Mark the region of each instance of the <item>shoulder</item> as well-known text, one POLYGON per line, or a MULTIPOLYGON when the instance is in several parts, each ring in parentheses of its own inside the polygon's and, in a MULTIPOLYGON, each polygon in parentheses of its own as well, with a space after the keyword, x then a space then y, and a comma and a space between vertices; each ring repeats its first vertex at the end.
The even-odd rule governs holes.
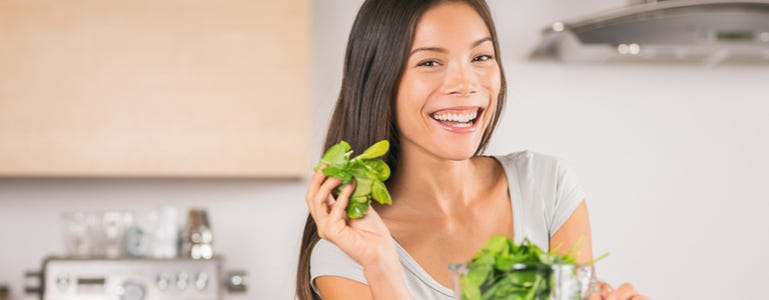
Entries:
POLYGON ((503 155, 494 156, 504 168, 506 173, 514 173, 514 176, 521 182, 541 188, 546 187, 558 189, 569 186, 580 185, 576 173, 566 160, 557 156, 526 150, 524 150, 503 155))
MULTIPOLYGON (((535 215, 542 216, 543 220, 537 221, 550 234, 555 233, 564 223, 573 212, 586 195, 575 172, 564 159, 559 157, 527 150, 501 155, 496 157, 504 167, 512 190, 519 196, 520 206, 528 215, 535 215)), ((529 217, 530 222, 536 222, 529 217)))
POLYGON ((360 282, 366 284, 365 277, 363 271, 363 267, 345 253, 338 247, 330 241, 321 238, 315 245, 312 250, 310 260, 310 266, 311 284, 314 289, 316 289, 314 281, 317 277, 324 276, 335 276, 342 277, 360 282))
POLYGON ((498 155, 494 156, 503 166, 508 171, 515 170, 518 175, 528 177, 539 178, 552 176, 556 176, 568 168, 565 161, 561 158, 556 156, 541 153, 528 150, 524 150, 503 155, 498 155))

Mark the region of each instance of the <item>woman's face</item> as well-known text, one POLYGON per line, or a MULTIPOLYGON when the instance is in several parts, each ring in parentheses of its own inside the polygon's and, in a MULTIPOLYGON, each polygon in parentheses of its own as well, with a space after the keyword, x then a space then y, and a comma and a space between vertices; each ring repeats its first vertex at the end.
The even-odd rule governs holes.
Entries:
POLYGON ((401 139, 401 151, 421 151, 442 159, 461 160, 472 157, 478 147, 495 108, 500 87, 500 72, 490 33, 483 20, 473 8, 463 3, 449 3, 440 5, 427 11, 417 24, 413 43, 398 91, 396 103, 396 119, 401 139))

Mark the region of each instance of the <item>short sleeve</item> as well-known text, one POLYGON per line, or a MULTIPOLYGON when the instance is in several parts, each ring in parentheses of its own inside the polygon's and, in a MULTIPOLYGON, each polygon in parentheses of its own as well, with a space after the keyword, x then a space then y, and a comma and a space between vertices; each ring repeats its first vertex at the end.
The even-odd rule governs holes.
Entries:
POLYGON ((322 239, 317 242, 312 251, 310 261, 310 276, 312 289, 319 295, 315 282, 316 278, 322 276, 337 276, 357 281, 367 285, 363 271, 363 267, 350 257, 334 244, 326 240, 322 239))
POLYGON ((556 159, 556 183, 552 210, 553 212, 549 230, 550 236, 554 235, 573 213, 582 200, 587 197, 574 170, 570 167, 561 159, 556 159))

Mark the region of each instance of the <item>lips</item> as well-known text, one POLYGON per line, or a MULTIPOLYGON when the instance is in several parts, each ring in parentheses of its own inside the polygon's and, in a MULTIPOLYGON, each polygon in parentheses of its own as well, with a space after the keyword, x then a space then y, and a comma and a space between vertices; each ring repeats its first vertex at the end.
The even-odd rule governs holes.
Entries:
POLYGON ((471 107, 464 106, 466 107, 454 107, 442 109, 431 113, 430 116, 433 120, 437 122, 440 127, 454 133, 465 133, 474 132, 477 128, 483 112, 483 108, 475 106, 471 107))

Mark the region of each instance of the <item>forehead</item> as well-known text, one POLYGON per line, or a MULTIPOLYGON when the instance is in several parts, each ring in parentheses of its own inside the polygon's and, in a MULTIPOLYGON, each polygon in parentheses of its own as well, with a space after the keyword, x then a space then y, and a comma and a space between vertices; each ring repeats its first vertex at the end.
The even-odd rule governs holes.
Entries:
POLYGON ((424 14, 416 25, 414 39, 412 48, 436 46, 441 47, 449 47, 453 45, 460 46, 465 46, 483 38, 491 36, 485 23, 481 17, 472 7, 465 3, 459 2, 452 2, 439 5, 428 10, 424 14))

